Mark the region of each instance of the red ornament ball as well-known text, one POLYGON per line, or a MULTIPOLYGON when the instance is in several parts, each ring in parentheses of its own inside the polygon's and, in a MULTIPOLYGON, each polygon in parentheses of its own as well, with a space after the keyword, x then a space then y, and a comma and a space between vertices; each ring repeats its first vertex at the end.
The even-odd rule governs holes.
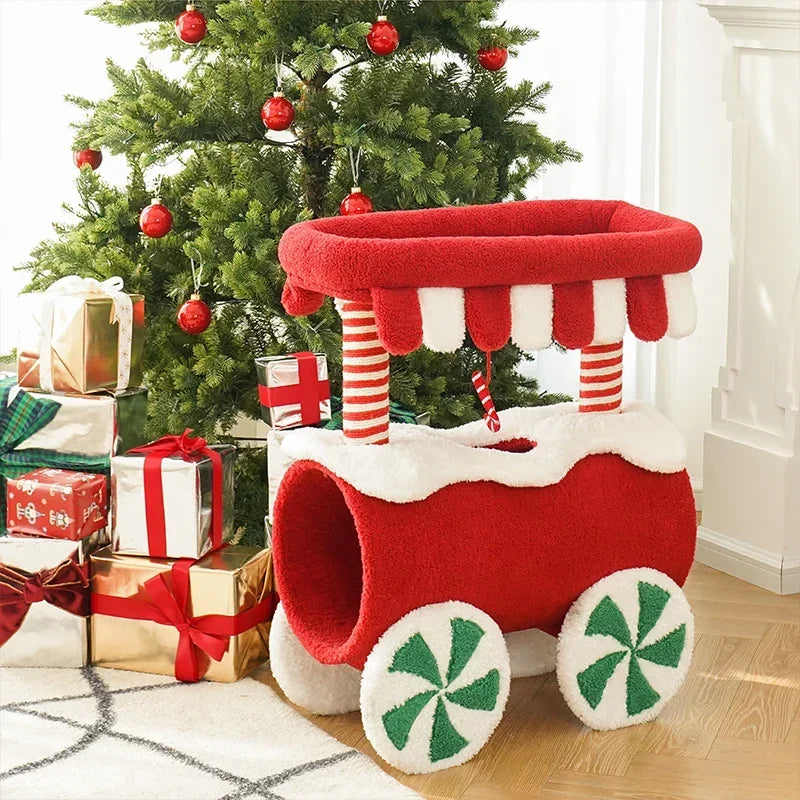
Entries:
POLYGON ((508 50, 501 47, 494 47, 490 48, 483 48, 477 51, 477 56, 478 62, 486 69, 490 71, 498 71, 506 64, 508 57, 508 50))
POLYGON ((382 56, 388 55, 394 52, 397 48, 399 44, 399 33, 393 24, 389 22, 385 16, 379 16, 366 36, 366 41, 370 50, 377 55, 382 56))
POLYGON ((361 191, 360 187, 353 187, 350 193, 341 201, 339 209, 341 215, 345 216, 359 214, 368 213, 373 211, 373 204, 369 197, 361 191))
POLYGON ((294 121, 295 111, 292 103, 285 98, 282 92, 275 92, 272 98, 265 102, 261 110, 261 117, 264 124, 269 130, 280 131, 288 129, 294 121))
POLYGON ((92 170, 96 170, 100 165, 102 161, 102 152, 98 150, 88 149, 73 152, 73 161, 78 168, 88 164, 92 170))
POLYGON ((206 36, 207 28, 206 18, 201 12, 196 10, 194 4, 188 3, 185 11, 178 16, 175 23, 175 28, 178 38, 182 41, 189 44, 197 44, 206 36))
POLYGON ((151 238, 160 238, 166 235, 172 229, 173 223, 173 218, 171 212, 166 206, 162 204, 158 198, 154 198, 150 204, 142 210, 139 219, 139 224, 140 228, 145 235, 151 238))
POLYGON ((177 321, 180 328, 188 334, 195 335, 202 333, 208 328, 211 322, 211 311, 208 305, 202 300, 198 294, 192 294, 190 298, 180 308, 177 314, 177 321))

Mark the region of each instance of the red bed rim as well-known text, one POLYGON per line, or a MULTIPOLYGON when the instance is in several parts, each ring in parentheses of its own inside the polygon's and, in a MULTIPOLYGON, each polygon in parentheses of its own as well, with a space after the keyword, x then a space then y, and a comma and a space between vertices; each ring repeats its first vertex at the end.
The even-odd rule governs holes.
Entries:
MULTIPOLYGON (((374 304, 378 321, 378 333, 383 345, 392 353, 407 353, 421 345, 425 298, 421 307, 418 292, 442 289, 462 291, 467 328, 481 349, 496 350, 512 337, 512 309, 528 302, 519 290, 532 286, 547 287, 552 294, 552 338, 569 348, 582 347, 594 341, 596 308, 607 287, 615 295, 621 283, 624 312, 635 335, 644 340, 658 340, 673 326, 670 320, 670 286, 661 277, 684 274, 697 264, 701 250, 701 235, 691 223, 619 201, 587 200, 533 201, 474 206, 388 212, 310 220, 288 228, 279 245, 279 259, 287 274, 282 300, 288 313, 298 316, 316 312, 326 296, 374 304), (576 328, 575 315, 582 317, 576 328)), ((672 306, 682 302, 687 293, 685 285, 676 288, 672 306)), ((523 349, 536 349, 519 342, 523 349)))

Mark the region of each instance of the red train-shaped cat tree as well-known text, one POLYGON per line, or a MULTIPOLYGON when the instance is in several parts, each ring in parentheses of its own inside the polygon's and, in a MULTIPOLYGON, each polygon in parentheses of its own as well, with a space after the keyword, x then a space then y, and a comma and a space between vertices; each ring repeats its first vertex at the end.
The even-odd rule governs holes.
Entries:
POLYGON ((343 318, 343 432, 300 429, 284 437, 284 450, 296 460, 281 483, 274 511, 273 548, 280 605, 271 634, 272 670, 289 697, 321 714, 360 709, 366 734, 380 756, 406 772, 429 772, 462 763, 480 750, 501 718, 513 673, 523 675, 553 667, 546 654, 554 641, 541 632, 528 651, 514 654, 514 632, 535 629, 558 637, 554 666, 567 704, 586 725, 607 730, 653 719, 680 687, 689 668, 694 622, 681 587, 693 560, 696 532, 695 511, 681 437, 668 421, 647 405, 622 405, 622 340, 626 327, 646 342, 691 334, 696 314, 689 271, 700 258, 700 233, 687 222, 614 201, 530 201, 524 202, 322 219, 296 224, 285 233, 278 253, 288 276, 282 298, 289 314, 306 315, 332 295, 343 318), (474 378, 487 408, 486 419, 447 431, 388 423, 389 356, 424 346, 447 351, 461 347, 467 330, 476 346, 490 354, 511 340, 527 351, 557 343, 582 352, 579 403, 494 412, 481 378, 474 378))

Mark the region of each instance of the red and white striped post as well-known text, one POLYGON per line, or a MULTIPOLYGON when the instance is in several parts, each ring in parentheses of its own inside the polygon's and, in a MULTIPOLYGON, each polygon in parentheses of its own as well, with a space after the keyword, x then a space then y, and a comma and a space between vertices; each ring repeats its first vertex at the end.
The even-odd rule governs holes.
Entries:
POLYGON ((353 444, 384 444, 389 442, 389 356, 378 340, 375 315, 371 304, 337 300, 336 304, 343 321, 343 429, 345 440, 353 444))
POLYGON ((579 412, 599 412, 616 413, 620 411, 622 396, 622 341, 600 345, 591 345, 581 349, 579 408, 579 412))

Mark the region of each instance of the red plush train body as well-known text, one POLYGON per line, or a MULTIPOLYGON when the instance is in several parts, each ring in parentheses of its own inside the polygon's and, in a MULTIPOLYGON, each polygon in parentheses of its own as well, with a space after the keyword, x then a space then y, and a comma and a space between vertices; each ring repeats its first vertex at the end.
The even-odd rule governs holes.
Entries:
POLYGON ((689 271, 700 257, 700 235, 690 223, 613 201, 531 201, 498 205, 377 214, 306 221, 286 231, 278 254, 288 275, 283 304, 294 315, 318 310, 326 295, 334 297, 343 319, 343 432, 303 428, 286 434, 281 448, 294 462, 281 482, 274 510, 273 552, 280 603, 270 641, 273 672, 289 698, 321 714, 360 709, 366 734, 380 756, 407 772, 429 772, 465 762, 483 746, 502 716, 511 677, 555 669, 566 702, 592 728, 614 728, 652 720, 680 687, 688 670, 693 642, 693 617, 681 589, 693 557, 697 530, 682 438, 667 420, 647 405, 622 402, 622 342, 626 328, 643 341, 691 333, 696 315, 689 271), (449 431, 388 423, 389 354, 403 355, 423 345, 448 352, 462 346, 466 334, 488 356, 511 341, 527 351, 557 343, 582 352, 579 403, 495 412, 488 373, 472 376, 486 411, 485 418, 449 431))

